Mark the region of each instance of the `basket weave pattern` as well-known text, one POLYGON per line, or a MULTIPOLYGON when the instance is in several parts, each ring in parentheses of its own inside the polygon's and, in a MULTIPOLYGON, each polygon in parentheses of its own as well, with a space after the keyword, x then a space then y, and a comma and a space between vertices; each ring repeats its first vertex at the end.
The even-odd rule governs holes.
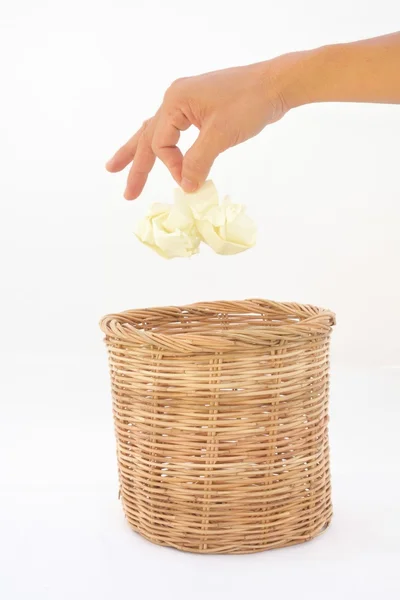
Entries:
POLYGON ((241 302, 219 302, 132 311, 107 316, 101 322, 109 354, 121 498, 126 516, 133 529, 155 543, 200 553, 247 553, 299 543, 313 538, 328 526, 332 512, 331 505, 328 438, 329 340, 335 314, 307 305, 250 300, 241 302))

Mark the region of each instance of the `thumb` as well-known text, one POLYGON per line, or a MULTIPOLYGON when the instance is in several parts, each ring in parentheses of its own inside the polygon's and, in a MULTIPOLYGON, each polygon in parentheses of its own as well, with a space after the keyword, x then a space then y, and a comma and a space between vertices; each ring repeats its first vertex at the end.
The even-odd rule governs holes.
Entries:
POLYGON ((193 192, 203 185, 215 160, 221 151, 219 141, 217 136, 213 135, 211 128, 205 128, 201 130, 197 139, 185 155, 183 159, 181 177, 181 186, 185 192, 193 192))

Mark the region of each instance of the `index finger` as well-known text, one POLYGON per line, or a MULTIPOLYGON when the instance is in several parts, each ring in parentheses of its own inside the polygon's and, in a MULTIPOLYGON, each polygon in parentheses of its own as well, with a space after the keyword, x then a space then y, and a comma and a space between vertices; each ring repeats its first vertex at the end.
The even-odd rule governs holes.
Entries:
POLYGON ((177 111, 175 115, 161 115, 157 123, 152 142, 152 149, 155 154, 166 166, 177 183, 180 183, 183 157, 182 153, 177 145, 180 137, 180 132, 186 130, 190 127, 191 123, 181 111, 177 111))

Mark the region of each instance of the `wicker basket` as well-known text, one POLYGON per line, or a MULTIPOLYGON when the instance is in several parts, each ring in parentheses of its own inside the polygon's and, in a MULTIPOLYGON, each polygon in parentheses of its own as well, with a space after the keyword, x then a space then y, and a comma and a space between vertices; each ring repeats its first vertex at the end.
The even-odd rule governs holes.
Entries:
POLYGON ((220 302, 130 311, 106 316, 101 323, 109 353, 121 497, 126 516, 133 529, 155 543, 198 553, 248 553, 295 544, 312 539, 328 526, 332 513, 331 504, 328 437, 329 341, 335 318, 332 312, 306 305, 251 300, 240 302, 220 302))

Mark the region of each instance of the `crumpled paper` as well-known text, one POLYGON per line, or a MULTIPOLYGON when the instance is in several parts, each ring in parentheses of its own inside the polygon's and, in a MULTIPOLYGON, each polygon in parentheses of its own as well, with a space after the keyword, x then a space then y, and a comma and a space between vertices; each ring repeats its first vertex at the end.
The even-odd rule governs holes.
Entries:
POLYGON ((213 182, 209 179, 197 192, 188 194, 180 189, 176 189, 174 195, 174 205, 156 203, 152 205, 148 214, 139 224, 136 233, 140 241, 150 247, 165 258, 188 257, 198 252, 201 240, 210 246, 217 254, 230 255, 241 252, 254 246, 256 239, 256 227, 251 218, 246 215, 244 205, 234 204, 226 196, 220 204, 217 191, 213 182))
POLYGON ((192 218, 188 218, 179 210, 173 205, 155 203, 151 207, 147 216, 139 222, 136 232, 137 237, 141 242, 150 247, 165 258, 188 257, 198 252, 200 242, 200 238, 192 218))

